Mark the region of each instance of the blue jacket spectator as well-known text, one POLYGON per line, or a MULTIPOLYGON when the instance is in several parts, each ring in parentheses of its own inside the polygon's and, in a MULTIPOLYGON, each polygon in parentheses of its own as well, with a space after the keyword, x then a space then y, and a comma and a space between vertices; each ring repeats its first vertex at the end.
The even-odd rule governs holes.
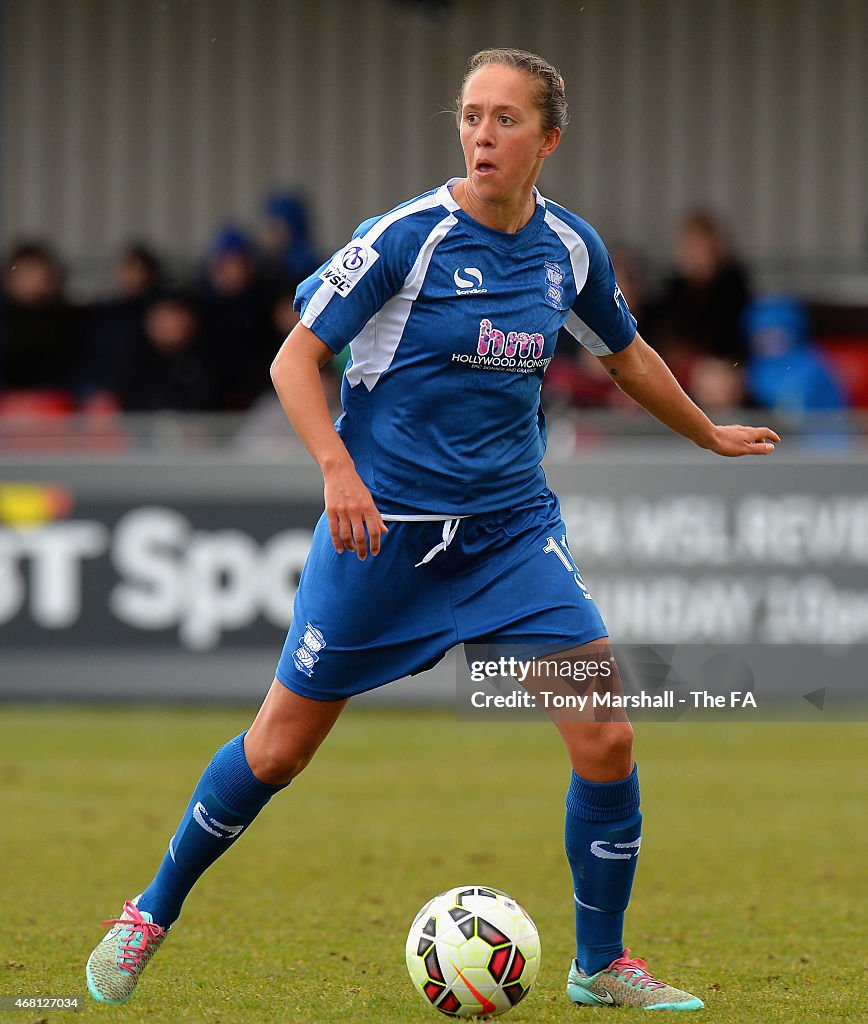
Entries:
POLYGON ((308 215, 306 207, 302 200, 291 193, 280 192, 267 197, 263 207, 264 220, 260 234, 260 239, 263 249, 263 260, 270 275, 282 284, 293 288, 317 269, 321 262, 315 253, 311 241, 308 215))
POLYGON ((242 231, 233 225, 226 225, 217 232, 208 253, 205 274, 198 293, 202 318, 202 331, 209 350, 209 355, 221 383, 217 408, 232 411, 245 411, 260 393, 271 388, 269 367, 277 348, 272 338, 270 289, 260 277, 253 243, 242 231))
POLYGON ((811 341, 808 315, 802 303, 785 296, 770 296, 751 302, 744 312, 744 323, 750 346, 748 369, 748 383, 752 398, 758 405, 793 415, 838 411, 847 406, 843 388, 811 341))

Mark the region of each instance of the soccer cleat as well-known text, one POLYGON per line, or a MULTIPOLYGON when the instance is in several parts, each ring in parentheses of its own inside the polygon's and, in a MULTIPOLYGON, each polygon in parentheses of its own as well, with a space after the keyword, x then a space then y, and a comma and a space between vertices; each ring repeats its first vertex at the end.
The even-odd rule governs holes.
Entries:
POLYGON ((132 995, 142 972, 167 935, 167 931, 154 922, 150 913, 138 910, 134 902, 126 901, 120 918, 103 921, 103 926, 110 926, 110 930, 92 952, 86 966, 87 985, 91 995, 97 1001, 114 1005, 125 1003, 132 995))
POLYGON ((646 962, 638 958, 630 958, 630 949, 625 949, 623 955, 615 960, 607 967, 593 975, 589 976, 579 969, 575 959, 570 969, 566 991, 569 998, 575 1004, 594 1006, 632 1006, 650 1010, 667 1010, 686 1011, 703 1009, 704 1003, 699 998, 655 979, 648 972, 646 962))

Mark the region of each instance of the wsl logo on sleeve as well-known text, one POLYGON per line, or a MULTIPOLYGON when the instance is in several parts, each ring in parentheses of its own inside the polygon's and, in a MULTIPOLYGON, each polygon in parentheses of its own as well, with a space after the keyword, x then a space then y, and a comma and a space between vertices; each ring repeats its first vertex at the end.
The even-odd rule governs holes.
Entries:
POLYGON ((355 239, 333 258, 329 265, 320 275, 320 279, 331 286, 340 296, 347 296, 379 258, 379 253, 360 239, 355 239))

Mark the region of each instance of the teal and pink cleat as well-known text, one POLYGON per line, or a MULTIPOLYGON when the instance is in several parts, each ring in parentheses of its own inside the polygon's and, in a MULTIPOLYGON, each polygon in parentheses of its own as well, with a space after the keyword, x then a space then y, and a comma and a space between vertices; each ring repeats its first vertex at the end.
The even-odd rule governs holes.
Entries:
POLYGON ((88 989, 95 1000, 114 1005, 125 1003, 132 995, 142 972, 167 935, 167 931, 153 921, 152 916, 147 912, 140 912, 134 902, 126 901, 120 918, 103 921, 103 926, 110 926, 110 930, 92 952, 87 963, 86 972, 88 989))
POLYGON ((704 1003, 698 997, 657 980, 648 973, 646 962, 638 958, 630 958, 630 949, 625 949, 623 955, 615 960, 607 967, 591 976, 584 974, 574 960, 570 970, 566 991, 572 1003, 590 1006, 632 1006, 649 1010, 664 1010, 687 1011, 703 1009, 704 1003))

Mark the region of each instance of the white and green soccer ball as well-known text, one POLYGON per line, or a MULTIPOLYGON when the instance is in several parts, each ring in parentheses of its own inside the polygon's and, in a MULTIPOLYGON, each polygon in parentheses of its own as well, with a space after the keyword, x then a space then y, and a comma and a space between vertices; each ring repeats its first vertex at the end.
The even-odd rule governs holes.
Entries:
POLYGON ((504 1013, 526 996, 538 975, 541 953, 539 936, 533 921, 521 905, 504 893, 486 886, 459 886, 439 895, 425 904, 416 916, 410 929, 406 946, 406 962, 413 984, 428 1004, 451 1017, 488 1017, 504 1013))

